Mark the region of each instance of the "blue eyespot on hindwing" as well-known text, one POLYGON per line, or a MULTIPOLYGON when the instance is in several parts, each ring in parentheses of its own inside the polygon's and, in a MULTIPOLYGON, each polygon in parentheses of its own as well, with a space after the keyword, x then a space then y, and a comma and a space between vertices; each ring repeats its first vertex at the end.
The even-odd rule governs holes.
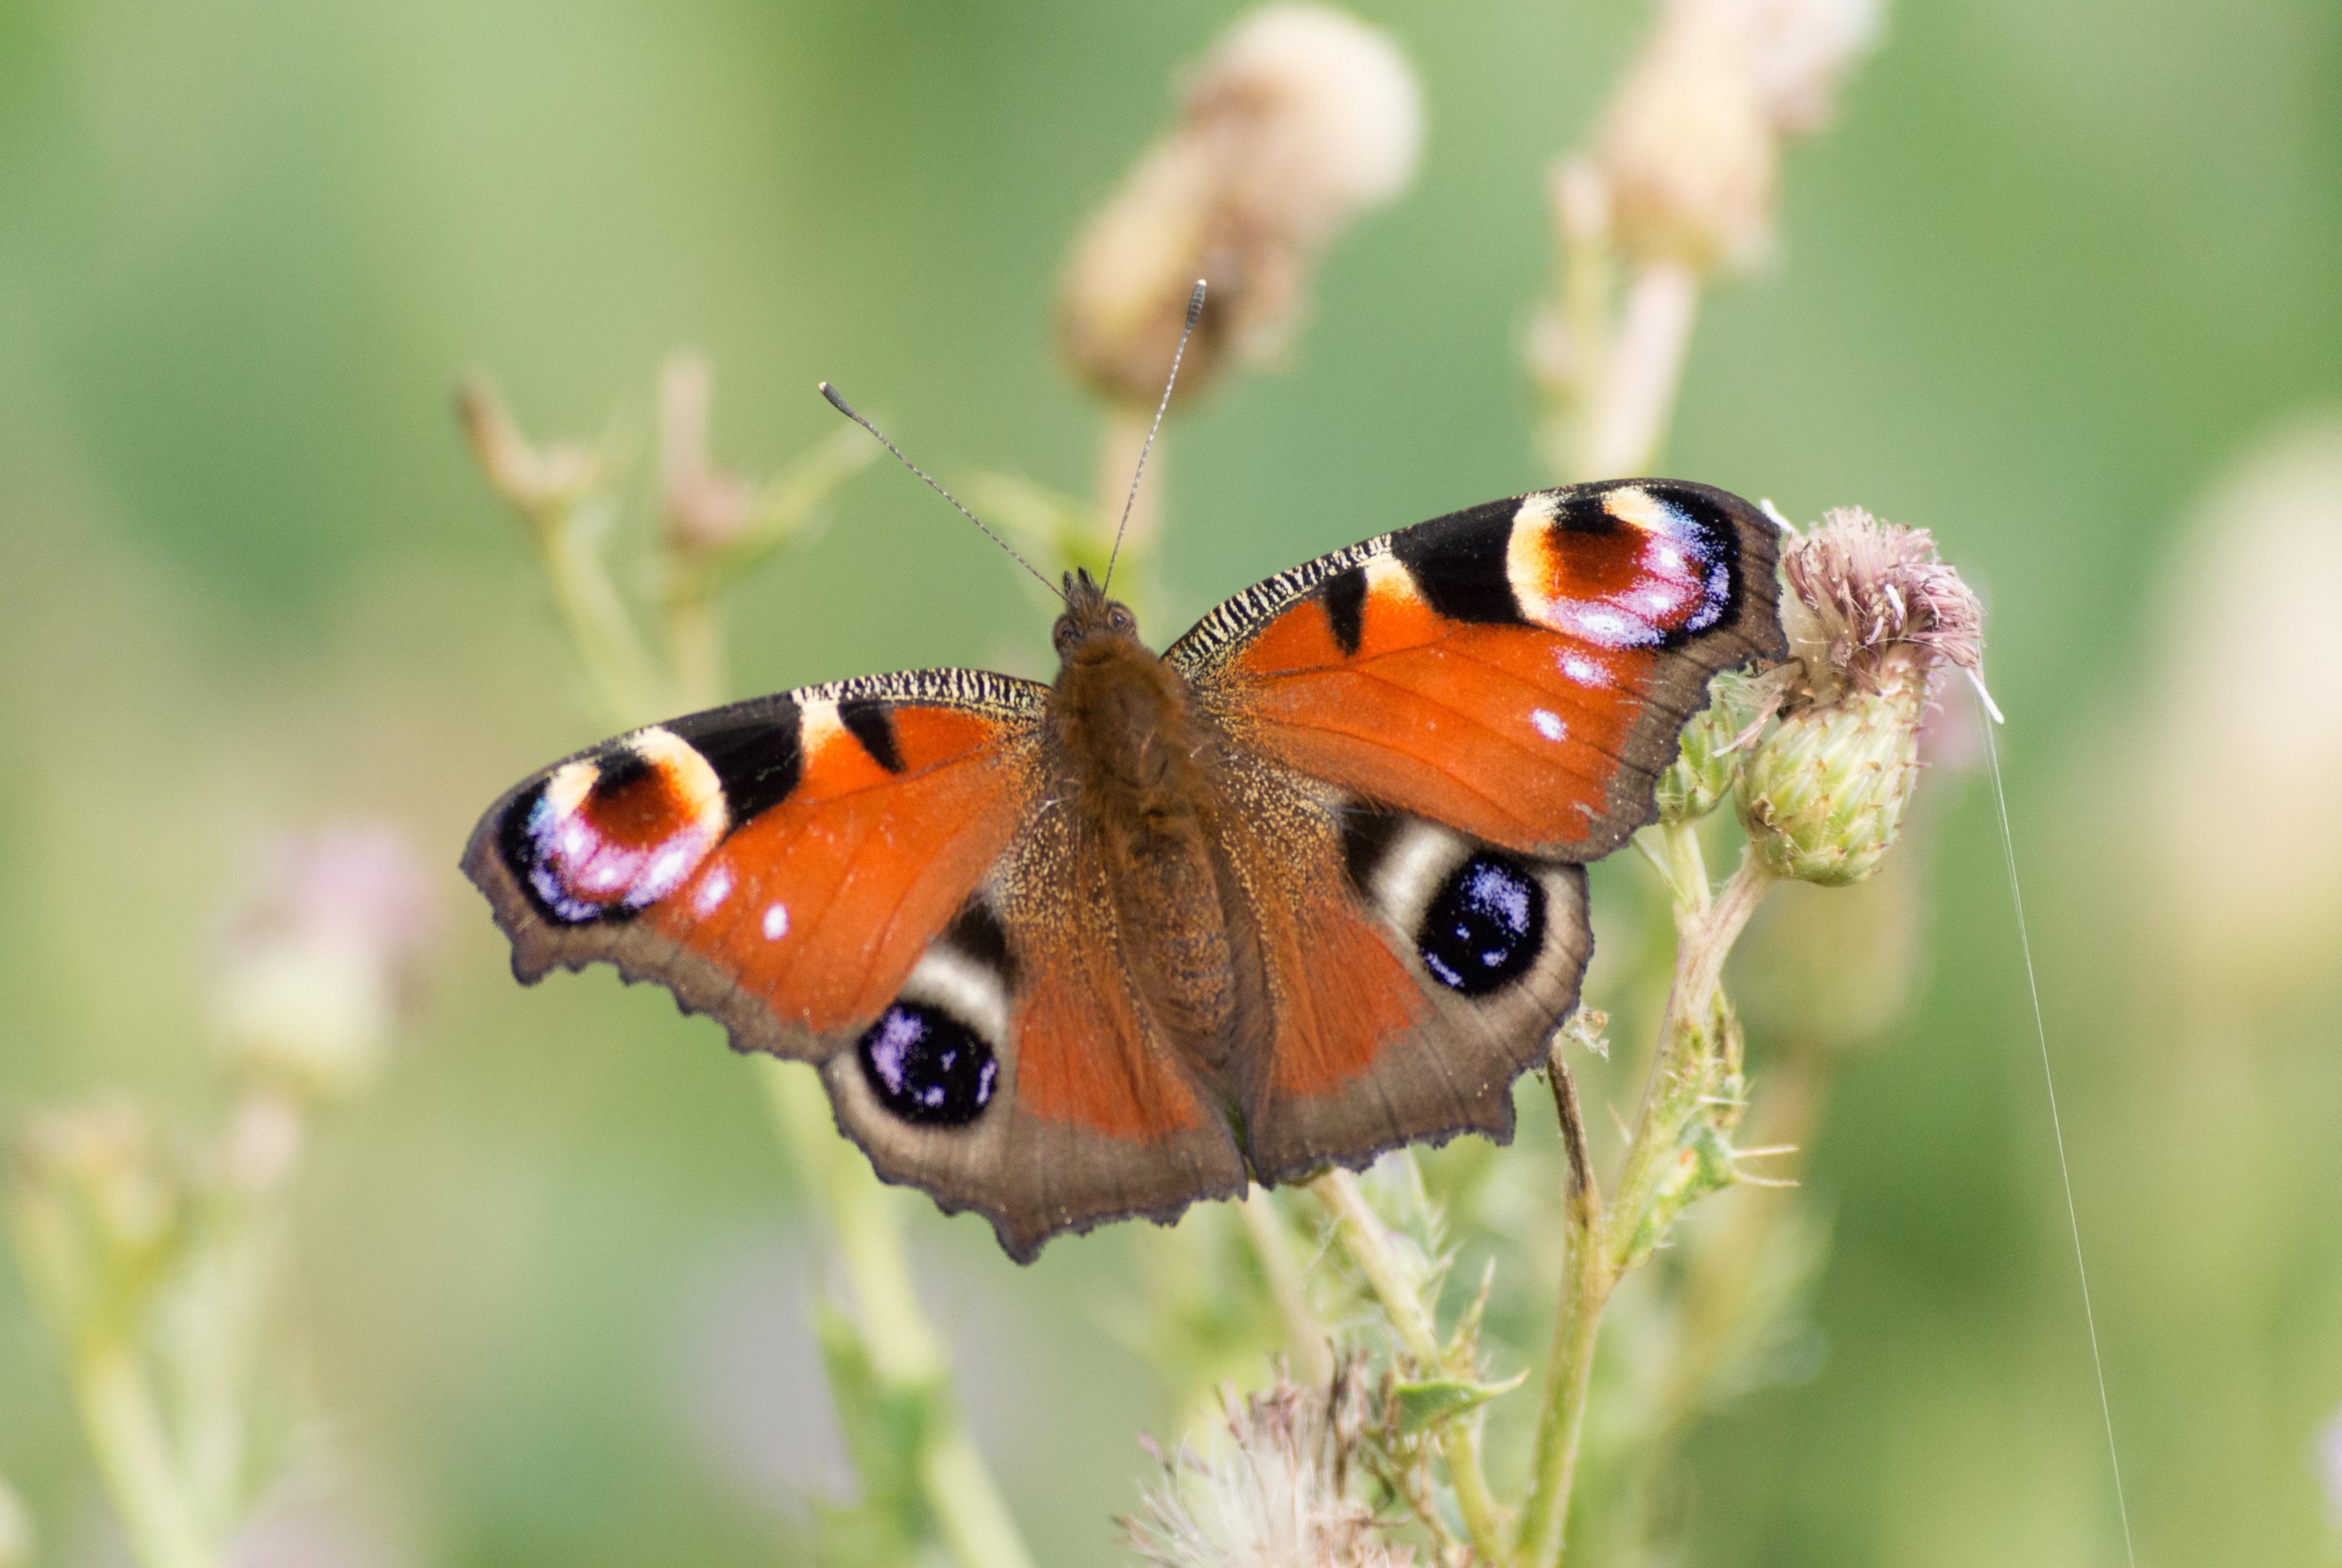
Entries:
POLYGON ((866 1084, 880 1104, 895 1116, 915 1124, 957 1126, 972 1122, 991 1101, 999 1067, 991 1048, 971 1030, 940 1008, 916 1002, 896 1001, 858 1041, 857 1055, 866 1084))

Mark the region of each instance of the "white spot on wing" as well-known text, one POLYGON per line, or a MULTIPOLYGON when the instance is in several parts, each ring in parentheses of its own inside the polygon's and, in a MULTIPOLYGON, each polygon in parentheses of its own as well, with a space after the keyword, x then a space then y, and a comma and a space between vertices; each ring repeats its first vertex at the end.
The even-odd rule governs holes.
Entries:
POLYGON ((1611 684, 1607 670, 1599 662, 1573 652, 1565 652, 1558 662, 1565 676, 1577 684, 1593 688, 1604 688, 1611 684))
POLYGON ((767 906, 762 920, 763 934, 767 940, 776 941, 786 934, 789 925, 789 915, 785 904, 775 902, 767 906))
POLYGON ((1546 709, 1540 707, 1533 710, 1530 716, 1533 726, 1546 740, 1557 742, 1563 739, 1566 733, 1566 724, 1558 715, 1546 709))
POLYGON ((693 901, 695 912, 704 917, 711 914, 722 904, 733 888, 733 876, 728 868, 719 864, 705 878, 693 901))

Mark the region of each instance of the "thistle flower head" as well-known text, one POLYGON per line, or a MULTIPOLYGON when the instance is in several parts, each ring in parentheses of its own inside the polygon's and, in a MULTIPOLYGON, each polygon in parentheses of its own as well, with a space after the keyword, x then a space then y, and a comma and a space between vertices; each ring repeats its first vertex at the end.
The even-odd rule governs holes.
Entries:
POLYGON ((1238 20, 1187 82, 1173 131, 1148 151, 1076 242, 1061 292, 1061 347, 1076 374, 1111 401, 1147 406, 1158 396, 1196 279, 1208 280, 1213 298, 1185 359, 1178 394, 1192 399, 1228 359, 1258 359, 1278 352, 1295 328, 1318 254, 1347 221, 1396 196, 1413 175, 1422 135, 1418 86, 1404 59, 1385 36, 1326 5, 1285 3, 1265 6, 1238 20))
POLYGON ((1791 704, 1834 701, 1848 688, 1877 693, 1887 680, 1888 665, 1910 653, 1931 683, 1948 664, 1981 676, 1982 605, 1954 569, 1939 559, 1928 532, 1885 524, 1859 507, 1826 513, 1821 526, 1792 542, 1783 554, 1784 621, 1802 677, 1791 704))
POLYGON ((405 838, 388 827, 361 824, 328 829, 306 838, 285 838, 264 848, 247 894, 229 916, 215 981, 212 1022, 230 1063, 279 1087, 322 1098, 343 1098, 370 1083, 412 984, 415 967, 435 924, 435 899, 405 838))
POLYGON ((1163 1568, 1404 1568, 1412 1555, 1390 1544, 1370 1509, 1349 1491, 1366 1421, 1354 1364, 1345 1364, 1327 1388, 1300 1387, 1286 1381, 1241 1402, 1226 1397, 1226 1438, 1207 1459, 1184 1450, 1162 1461, 1161 1474, 1144 1493, 1138 1513, 1124 1522, 1130 1543, 1144 1562, 1163 1568))
POLYGON ((1981 674, 1981 605, 1954 570, 1938 560, 1927 533, 1882 523, 1857 507, 1830 512, 1817 529, 1791 542, 1784 554, 1783 618, 1791 656, 1771 677, 1778 688, 1780 722, 1753 753, 1738 779, 1736 799, 1755 854, 1777 874, 1839 886, 1870 875, 1896 837, 1917 774, 1917 734, 1936 683, 1948 666, 1981 674))

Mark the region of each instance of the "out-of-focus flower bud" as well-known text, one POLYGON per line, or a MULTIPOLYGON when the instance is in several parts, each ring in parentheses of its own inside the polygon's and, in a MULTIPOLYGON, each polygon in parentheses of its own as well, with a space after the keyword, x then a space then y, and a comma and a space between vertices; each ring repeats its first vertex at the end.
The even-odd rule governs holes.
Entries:
POLYGON ((2325 1493, 2330 1515, 2337 1527, 2342 1527, 2342 1413, 2337 1413, 2319 1435, 2316 1460, 2319 1480, 2325 1493))
POLYGON ((1777 130, 1789 135, 1809 134, 1825 126, 1835 112, 1837 88, 1855 60, 1876 45, 1882 24, 1882 0, 1703 0, 1724 25, 1737 26, 1762 108, 1777 130))
POLYGON ((325 1101, 346 1098, 371 1084, 412 984, 415 967, 435 924, 435 902, 412 847, 395 829, 355 824, 276 844, 265 851, 251 894, 232 916, 215 984, 214 1024, 225 1058, 270 1088, 325 1101))
POLYGON ((1414 174, 1422 134, 1417 83, 1401 55, 1385 36, 1336 10, 1314 5, 1275 4, 1248 14, 1227 33, 1186 84, 1175 128, 1144 155, 1121 188, 1077 239, 1060 295, 1060 346, 1076 375, 1112 402, 1149 406, 1159 395, 1196 279, 1208 281, 1211 299, 1186 353, 1177 392, 1184 401, 1197 396, 1226 361, 1272 357, 1290 338, 1305 300, 1308 277, 1323 248, 1350 219, 1396 196, 1414 174))
POLYGON ((1667 7, 1650 42, 1606 109, 1597 140, 1597 156, 1611 190, 1616 233, 1623 248, 1639 259, 1677 261, 1701 272, 1747 265, 1761 257, 1770 243, 1777 182, 1778 147, 1736 30, 1714 24, 1711 5, 1679 4, 1667 7))
POLYGON ((1936 682, 1947 666, 1981 671, 1981 606, 1953 569, 1938 561, 1927 533, 1885 524, 1857 508, 1829 513, 1818 529, 1791 543, 1784 555, 1783 619, 1792 655, 1777 678, 1787 684, 1778 724, 1750 756, 1737 784, 1739 812, 1756 854, 1776 874, 1838 886, 1869 875, 1894 840, 1917 775, 1918 730, 1936 682))
POLYGON ((1762 258, 1771 241, 1783 137, 1817 128, 1827 119, 1838 79, 1877 31, 1877 0, 1671 0, 1606 111, 1597 140, 1597 158, 1610 187, 1621 245, 1638 259, 1673 261, 1703 271, 1738 269, 1762 258))
POLYGON ((1754 678, 1735 671, 1717 675, 1711 684, 1709 704, 1685 725, 1678 757, 1660 776, 1656 792, 1662 819, 1672 824, 1688 823, 1703 817, 1732 789, 1754 727, 1762 724, 1767 713, 1754 678))
POLYGON ((27 1278, 68 1340, 118 1338, 131 1333, 175 1261, 187 1233, 188 1184, 148 1121, 128 1105, 111 1105, 74 1112, 48 1113, 29 1119, 9 1152, 5 1185, 8 1214, 27 1278))
POLYGON ((600 455, 590 448, 572 444, 534 444, 527 439, 495 387, 482 377, 467 378, 457 390, 457 416, 475 459, 491 485, 502 498, 532 519, 545 519, 575 504, 604 483, 606 466, 600 455))
POLYGON ((13 1490, 4 1481, 0 1481, 0 1568, 27 1568, 32 1562, 35 1538, 29 1514, 13 1490))
POLYGON ((2168 884, 2159 927, 2177 938, 2192 968, 2243 993, 2267 993, 2331 971, 2342 924, 2342 664, 2332 595, 2342 576, 2342 416, 2328 415, 2278 435, 2245 458, 2206 500, 2169 574, 2162 631, 2165 651, 2147 733, 2133 744, 2132 775, 2145 780, 2143 832, 2168 884))
POLYGON ((662 370, 658 390, 658 447, 662 519, 669 542, 686 553, 718 549, 737 538, 746 520, 752 499, 751 488, 738 476, 714 469, 709 461, 709 415, 713 377, 705 357, 689 352, 673 355, 662 370))

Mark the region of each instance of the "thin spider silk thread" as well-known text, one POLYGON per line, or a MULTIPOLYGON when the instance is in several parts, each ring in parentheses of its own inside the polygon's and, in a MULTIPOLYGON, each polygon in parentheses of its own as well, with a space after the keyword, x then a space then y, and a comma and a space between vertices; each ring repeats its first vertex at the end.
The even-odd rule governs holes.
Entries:
POLYGON ((1994 730, 2001 714, 1977 682, 1977 692, 1988 714, 1983 725, 1993 783, 1996 805, 2020 948, 2027 981, 2040 1061, 2097 1386, 2127 1563, 2138 1568, 2127 1510, 2107 1386, 2085 1260, 2078 1215, 2054 1082, 2044 1014, 2017 871, 2009 812, 1994 730))

